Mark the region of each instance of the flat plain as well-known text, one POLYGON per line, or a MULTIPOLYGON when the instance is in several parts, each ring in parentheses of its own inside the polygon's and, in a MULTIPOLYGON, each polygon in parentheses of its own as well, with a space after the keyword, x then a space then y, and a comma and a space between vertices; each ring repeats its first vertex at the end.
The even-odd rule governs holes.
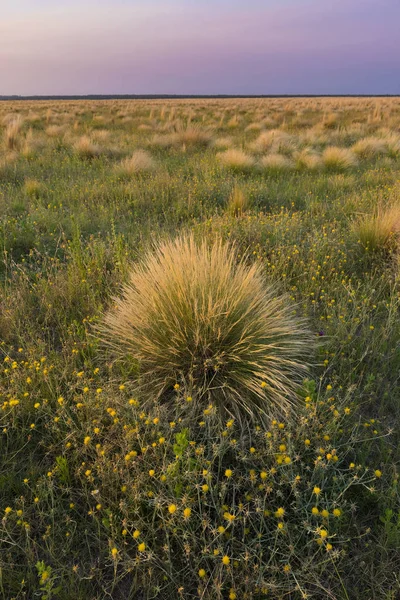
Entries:
MULTIPOLYGON (((99 101, 17 101, 0 103, 0 599, 192 599, 396 599, 400 597, 399 389, 400 349, 400 98, 254 98, 250 99, 99 101), (222 394, 226 352, 210 306, 202 324, 207 332, 207 369, 220 384, 193 385, 195 368, 182 360, 192 321, 178 301, 196 289, 196 310, 203 305, 210 280, 199 254, 213 265, 225 248, 241 273, 249 272, 285 305, 273 313, 287 337, 298 333, 304 362, 291 383, 289 363, 279 354, 272 375, 267 370, 257 390, 238 360, 230 371, 235 392, 222 394), (143 359, 150 350, 147 338, 142 340, 140 360, 135 359, 136 338, 130 339, 133 354, 123 348, 124 329, 119 325, 122 352, 115 353, 119 335, 110 345, 103 325, 136 268, 164 249, 172 254, 167 271, 160 262, 141 315, 152 332, 152 362, 143 359), (176 303, 158 304, 163 289, 172 298, 179 286, 176 303), (258 420, 259 404, 272 407, 258 420)), ((255 327, 247 311, 245 327, 255 327)), ((218 276, 229 261, 224 254, 218 276)), ((233 320, 228 303, 223 314, 233 320)))

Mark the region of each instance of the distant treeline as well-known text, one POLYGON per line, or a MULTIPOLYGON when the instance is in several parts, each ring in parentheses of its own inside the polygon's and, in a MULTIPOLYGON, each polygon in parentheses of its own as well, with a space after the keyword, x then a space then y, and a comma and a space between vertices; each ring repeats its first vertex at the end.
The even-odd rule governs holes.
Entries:
POLYGON ((30 96, 8 95, 0 95, 0 101, 20 100, 128 100, 187 99, 213 99, 258 98, 314 98, 325 97, 329 98, 354 97, 374 97, 378 98, 382 97, 398 97, 398 94, 276 94, 266 95, 262 94, 258 95, 234 95, 224 94, 196 95, 152 94, 123 94, 95 95, 36 95, 30 96))

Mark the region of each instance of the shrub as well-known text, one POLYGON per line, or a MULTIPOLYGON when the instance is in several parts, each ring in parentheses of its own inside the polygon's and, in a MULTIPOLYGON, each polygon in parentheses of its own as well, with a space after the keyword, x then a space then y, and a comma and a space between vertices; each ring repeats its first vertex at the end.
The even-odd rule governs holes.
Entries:
POLYGON ((233 170, 240 171, 248 171, 254 166, 255 162, 252 156, 250 156, 241 150, 232 148, 225 151, 217 154, 217 158, 223 166, 233 170))
POLYGON ((388 206, 390 207, 376 209, 374 213, 370 215, 365 215, 353 223, 352 228, 354 234, 364 251, 373 253, 380 252, 387 253, 397 248, 400 234, 400 205, 388 206))
POLYGON ((120 163, 117 167, 117 171, 122 175, 132 175, 137 173, 154 171, 156 167, 156 163, 150 154, 144 150, 139 149, 134 152, 130 158, 126 159, 120 163))
POLYGON ((357 165, 357 161, 356 157, 352 151, 346 148, 342 148, 334 146, 328 146, 324 151, 322 155, 322 159, 324 164, 326 168, 333 170, 345 170, 353 167, 357 165))
POLYGON ((305 355, 310 355, 310 338, 304 327, 304 323, 295 319, 292 309, 282 297, 277 297, 274 289, 264 284, 261 268, 257 265, 247 266, 244 259, 236 263, 235 253, 230 246, 217 241, 210 247, 204 241, 199 244, 190 236, 161 244, 134 269, 120 299, 116 299, 116 307, 105 316, 104 335, 123 355, 129 354, 140 364, 142 387, 165 399, 176 385, 184 385, 190 395, 204 401, 213 399, 221 409, 240 416, 258 413, 264 417, 274 412, 286 413, 294 400, 294 392, 305 369, 305 355))

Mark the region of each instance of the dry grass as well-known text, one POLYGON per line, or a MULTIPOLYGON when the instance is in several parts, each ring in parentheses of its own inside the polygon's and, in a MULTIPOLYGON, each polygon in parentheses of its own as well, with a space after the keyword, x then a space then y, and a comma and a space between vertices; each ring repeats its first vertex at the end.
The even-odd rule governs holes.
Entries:
POLYGON ((174 136, 177 144, 188 146, 194 146, 205 147, 211 144, 213 140, 211 132, 203 128, 197 124, 188 124, 186 127, 182 125, 178 125, 174 136))
POLYGON ((222 165, 230 169, 240 171, 245 171, 250 170, 254 166, 255 162, 253 157, 247 154, 243 151, 239 149, 233 149, 233 148, 217 154, 217 158, 222 165))
POLYGON ((296 153, 294 157, 296 162, 296 167, 301 170, 303 169, 308 170, 316 170, 322 167, 322 161, 320 155, 307 149, 305 149, 298 153, 296 153))
POLYGON ((281 154, 277 153, 272 153, 263 157, 260 161, 261 166, 265 169, 271 171, 284 171, 292 169, 294 165, 293 161, 281 154))
POLYGON ((244 191, 240 186, 236 185, 232 191, 231 195, 229 197, 227 205, 227 209, 230 214, 236 217, 242 216, 246 210, 250 207, 250 203, 248 195, 244 191))
POLYGON ((80 158, 87 159, 98 157, 101 153, 101 149, 98 145, 93 142, 89 136, 83 135, 73 146, 74 150, 80 158))
POLYGON ((271 153, 291 153, 297 148, 297 141, 296 137, 284 131, 277 129, 273 129, 260 134, 253 144, 250 145, 251 149, 257 152, 262 152, 271 151, 271 153))
POLYGON ((364 158, 372 158, 378 155, 383 155, 388 152, 388 148, 385 140, 380 138, 371 136, 362 139, 355 143, 352 147, 352 151, 358 156, 364 158))
POLYGON ((254 122, 252 123, 250 123, 245 129, 246 132, 259 131, 260 131, 264 128, 263 127, 262 123, 254 122))
POLYGON ((218 149, 224 149, 229 148, 233 145, 233 141, 232 138, 228 137, 219 137, 214 140, 213 146, 218 149))
POLYGON ((20 134, 23 122, 22 118, 18 115, 7 124, 4 135, 4 140, 5 146, 8 151, 16 151, 19 149, 21 141, 20 138, 20 134))
POLYGON ((239 125, 240 121, 237 115, 234 115, 227 123, 227 127, 231 129, 237 128, 239 125))
POLYGON ((387 147, 388 155, 393 158, 398 158, 400 155, 400 135, 392 131, 388 131, 383 134, 383 139, 387 147))
POLYGON ((334 146, 328 146, 324 151, 322 155, 322 160, 324 165, 327 169, 340 171, 349 169, 355 167, 357 164, 357 159, 353 152, 346 148, 342 148, 334 146))
POLYGON ((97 141, 102 143, 106 142, 110 139, 111 133, 109 130, 105 129, 101 129, 93 132, 93 139, 97 141))
POLYGON ((63 135, 65 131, 65 126, 61 125, 51 125, 47 127, 45 131, 47 136, 52 137, 59 137, 63 135))
POLYGON ((154 130, 154 126, 149 124, 143 123, 138 126, 138 131, 144 131, 144 132, 148 131, 152 131, 154 130))
POLYGON ((156 163, 150 154, 144 150, 139 149, 132 153, 131 157, 124 160, 118 165, 117 164, 116 168, 119 174, 129 176, 139 173, 151 172, 156 169, 156 163))
POLYGON ((154 397, 167 398, 176 384, 183 385, 190 395, 203 402, 213 401, 223 410, 240 418, 257 415, 263 417, 272 413, 287 413, 295 399, 295 390, 300 377, 305 371, 305 356, 309 351, 310 340, 303 323, 296 320, 290 307, 283 298, 276 296, 276 291, 264 283, 265 277, 259 265, 248 266, 243 258, 239 263, 231 247, 217 240, 210 248, 205 242, 199 244, 191 236, 158 245, 154 252, 147 253, 142 262, 132 270, 129 282, 124 288, 122 297, 116 300, 116 307, 105 316, 104 335, 122 355, 129 355, 139 363, 143 387, 154 397))
POLYGON ((37 180, 33 179, 27 179, 24 184, 24 190, 27 195, 34 198, 39 198, 44 191, 45 191, 45 187, 44 184, 37 180))
POLYGON ((400 237, 400 205, 396 204, 388 207, 378 207, 373 214, 364 216, 353 223, 352 228, 353 233, 365 252, 369 252, 374 253, 378 252, 387 253, 397 249, 400 237))
MULTIPOLYGON (((213 137, 211 131, 195 123, 189 123, 185 126, 179 121, 172 129, 173 129, 171 133, 164 135, 156 134, 150 144, 164 148, 180 147, 187 148, 192 148, 196 147, 201 148, 207 147, 213 143, 213 137)), ((166 124, 166 129, 171 129, 171 125, 172 124, 166 124)))

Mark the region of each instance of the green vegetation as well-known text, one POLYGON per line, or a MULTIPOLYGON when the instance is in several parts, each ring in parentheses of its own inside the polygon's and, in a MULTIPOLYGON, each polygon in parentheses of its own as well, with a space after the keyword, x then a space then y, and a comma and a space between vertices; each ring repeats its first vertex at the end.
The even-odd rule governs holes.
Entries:
POLYGON ((398 471, 400 458, 399 311, 400 100, 396 99, 338 99, 10 102, 0 103, 0 352, 0 599, 208 599, 398 599, 400 592, 400 500, 398 471), (268 361, 258 364, 238 351, 238 323, 253 340, 265 342, 259 302, 274 305, 270 320, 300 346, 309 369, 298 386, 298 369, 277 371, 282 406, 291 400, 297 408, 260 419, 255 409, 260 397, 270 399, 268 361), (218 357, 223 362, 231 349, 228 376, 237 402, 228 401, 201 360, 218 357), (113 319, 129 302, 129 319, 116 329, 113 319), (105 316, 113 330, 111 345, 104 344, 105 316), (224 327, 236 334, 221 338, 224 327), (253 414, 246 420, 240 405, 253 414), (153 248, 164 249, 163 261, 153 248), (311 331, 309 344, 301 332, 311 331))
POLYGON ((160 401, 167 400, 176 385, 184 387, 187 395, 195 399, 202 409, 209 402, 218 404, 224 417, 235 415, 239 422, 246 417, 269 423, 272 417, 288 413, 299 384, 306 374, 306 363, 312 347, 312 338, 292 314, 292 307, 276 296, 274 288, 267 288, 263 282, 264 275, 259 265, 246 266, 244 258, 238 263, 234 251, 228 244, 217 241, 209 247, 208 242, 197 243, 193 236, 186 236, 160 246, 146 256, 140 265, 133 270, 116 309, 112 309, 107 316, 103 327, 105 339, 109 340, 118 353, 135 360, 139 370, 138 384, 142 393, 160 401))

